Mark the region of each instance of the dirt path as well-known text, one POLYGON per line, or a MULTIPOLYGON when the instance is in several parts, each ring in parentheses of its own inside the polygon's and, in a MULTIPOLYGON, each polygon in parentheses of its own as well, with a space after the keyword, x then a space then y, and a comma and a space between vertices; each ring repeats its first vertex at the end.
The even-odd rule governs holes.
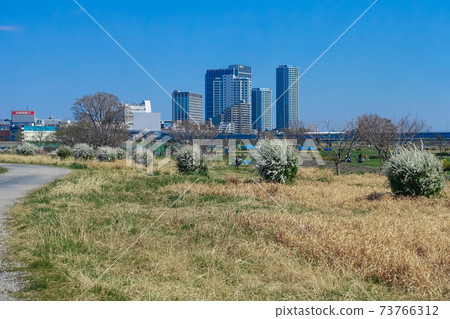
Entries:
POLYGON ((10 265, 6 264, 2 258, 6 251, 5 242, 8 235, 6 231, 6 224, 8 220, 10 208, 24 197, 31 191, 71 172, 70 170, 62 168, 51 167, 30 165, 8 164, 0 164, 4 168, 8 169, 8 171, 0 175, 0 301, 7 300, 14 300, 10 295, 11 293, 19 290, 22 285, 18 279, 19 272, 7 272, 6 270, 10 265))

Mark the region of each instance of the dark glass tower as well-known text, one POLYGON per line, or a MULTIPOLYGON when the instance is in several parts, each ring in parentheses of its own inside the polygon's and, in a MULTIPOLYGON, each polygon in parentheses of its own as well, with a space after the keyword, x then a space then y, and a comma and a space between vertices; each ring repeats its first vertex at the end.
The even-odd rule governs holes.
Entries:
POLYGON ((276 108, 276 128, 280 130, 299 127, 299 83, 298 79, 299 75, 299 67, 297 66, 279 65, 276 70, 276 93, 277 97, 276 108))

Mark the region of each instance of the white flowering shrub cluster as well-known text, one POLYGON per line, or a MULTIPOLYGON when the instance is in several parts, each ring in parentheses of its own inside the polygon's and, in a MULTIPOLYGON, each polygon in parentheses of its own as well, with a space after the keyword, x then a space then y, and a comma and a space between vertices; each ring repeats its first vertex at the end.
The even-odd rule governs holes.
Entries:
POLYGON ((34 155, 38 152, 39 148, 32 144, 26 143, 22 144, 17 147, 17 154, 26 156, 30 156, 34 155))
POLYGON ((384 172, 388 179, 392 190, 396 195, 413 196, 423 196, 430 197, 438 194, 445 188, 445 179, 443 173, 442 163, 432 154, 426 151, 421 150, 415 147, 401 149, 398 153, 393 155, 384 168, 384 172))
POLYGON ((16 154, 16 150, 13 148, 6 148, 4 149, 0 149, 0 154, 11 155, 12 155, 16 154))
POLYGON ((139 165, 147 166, 148 162, 147 148, 139 147, 133 150, 133 158, 138 166, 139 165))
POLYGON ((46 156, 56 159, 59 158, 57 154, 57 150, 53 150, 53 151, 48 152, 47 151, 46 156))
POLYGON ((280 183, 288 183, 294 181, 296 177, 298 169, 298 154, 296 148, 285 140, 271 139, 269 140, 262 140, 257 144, 255 149, 251 152, 254 159, 254 166, 261 177, 266 181, 280 183))
POLYGON ((201 150, 199 146, 186 145, 177 151, 175 155, 175 158, 179 172, 185 174, 191 174, 208 175, 208 169, 207 160, 201 152, 201 150))
POLYGON ((98 161, 103 162, 114 162, 117 158, 117 149, 115 148, 110 147, 106 146, 101 146, 103 147, 99 147, 96 152, 96 157, 98 161))
POLYGON ((86 144, 82 143, 80 144, 76 144, 73 148, 72 153, 74 158, 77 159, 87 160, 91 160, 95 157, 95 153, 93 148, 86 144))

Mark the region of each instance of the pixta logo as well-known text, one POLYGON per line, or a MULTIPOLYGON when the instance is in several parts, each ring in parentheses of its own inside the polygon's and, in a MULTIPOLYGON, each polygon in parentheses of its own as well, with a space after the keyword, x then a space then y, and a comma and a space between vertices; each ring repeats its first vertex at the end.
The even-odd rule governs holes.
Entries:
POLYGON ((166 145, 172 139, 170 136, 148 130, 144 130, 135 135, 129 140, 126 143, 126 166, 130 168, 134 168, 141 171, 145 169, 148 175, 153 175, 155 163, 155 152, 163 150, 165 154, 165 158, 157 163, 157 170, 168 164, 170 161, 172 151, 171 147, 166 145))
MULTIPOLYGON (((154 169, 160 169, 169 163, 173 152, 172 145, 173 139, 168 135, 144 130, 133 136, 126 144, 126 163, 127 167, 136 169, 141 171, 145 171, 150 175, 154 175, 154 169), (155 159, 156 155, 164 157, 155 166, 155 159)), ((247 165, 262 160, 259 155, 258 150, 263 140, 253 141, 245 139, 240 140, 230 139, 224 144, 224 140, 214 139, 194 139, 192 147, 194 165, 196 165, 202 156, 208 161, 221 161, 226 160, 229 166, 236 165, 247 165)), ((312 139, 306 139, 300 147, 297 139, 285 139, 283 143, 276 143, 283 147, 293 147, 298 153, 298 166, 301 166, 308 162, 312 165, 314 161, 318 165, 326 165, 315 143, 312 139)), ((285 150, 280 149, 280 154, 286 154, 285 150)), ((274 139, 274 143, 282 141, 278 139, 274 139)))

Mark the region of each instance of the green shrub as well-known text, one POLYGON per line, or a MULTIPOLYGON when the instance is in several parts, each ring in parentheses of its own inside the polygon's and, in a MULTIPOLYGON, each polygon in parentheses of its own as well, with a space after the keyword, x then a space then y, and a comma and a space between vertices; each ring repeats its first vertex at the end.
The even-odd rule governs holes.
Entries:
POLYGON ((397 154, 394 154, 384 167, 384 172, 388 179, 393 192, 398 195, 411 196, 424 196, 428 197, 438 195, 445 186, 445 179, 443 175, 442 163, 432 154, 426 151, 420 150, 415 147, 401 149, 397 154))
POLYGON ((270 139, 272 140, 261 140, 256 146, 252 153, 255 162, 254 165, 260 176, 265 180, 270 182, 285 183, 292 182, 296 177, 298 169, 298 154, 294 146, 290 145, 286 140, 270 139))
POLYGON ((65 146, 62 146, 58 148, 56 152, 57 157, 59 157, 61 159, 66 159, 72 156, 72 153, 71 149, 65 146))
POLYGON ((117 150, 114 148, 106 146, 102 146, 104 147, 99 147, 96 152, 96 157, 98 161, 105 162, 114 162, 117 158, 117 150))
POLYGON ((208 175, 208 169, 207 160, 201 152, 200 146, 194 146, 188 145, 181 148, 175 155, 175 159, 177 163, 177 166, 180 172, 184 174, 191 174, 208 175))
POLYGON ((86 144, 82 143, 81 144, 77 144, 73 147, 73 151, 72 151, 74 158, 78 159, 87 160, 91 160, 95 157, 95 153, 92 147, 86 144))
POLYGON ((446 171, 450 171, 450 160, 444 159, 443 164, 443 170, 446 171))
POLYGON ((126 151, 121 148, 117 148, 115 149, 116 151, 116 156, 118 160, 125 159, 126 157, 126 151))
POLYGON ((27 143, 25 143, 18 146, 16 152, 17 150, 17 154, 26 156, 30 156, 35 155, 38 151, 39 150, 35 145, 27 143))
POLYGON ((69 168, 74 169, 85 169, 88 167, 84 164, 75 163, 71 163, 69 166, 69 168))

